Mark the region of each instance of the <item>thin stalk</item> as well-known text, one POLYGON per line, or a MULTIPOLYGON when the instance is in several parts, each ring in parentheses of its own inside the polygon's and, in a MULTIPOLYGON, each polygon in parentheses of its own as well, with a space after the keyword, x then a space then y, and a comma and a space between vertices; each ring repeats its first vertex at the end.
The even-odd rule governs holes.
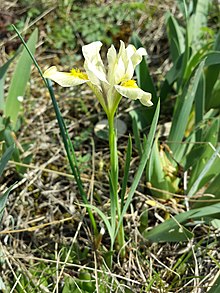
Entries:
MULTIPOLYGON (((108 117, 109 129, 109 137, 110 159, 110 182, 111 190, 110 188, 111 198, 111 214, 112 228, 113 226, 115 231, 116 229, 116 223, 115 212, 117 212, 118 223, 119 222, 121 217, 121 208, 118 195, 118 164, 117 143, 117 136, 114 124, 114 115, 109 115, 108 117)), ((118 226, 118 231, 117 240, 119 247, 121 255, 123 258, 125 256, 124 243, 124 231, 123 224, 122 220, 119 228, 118 226)))
MULTIPOLYGON (((76 159, 74 148, 68 134, 65 123, 60 112, 58 105, 56 101, 54 93, 51 82, 49 80, 45 79, 39 65, 38 64, 35 58, 29 49, 26 43, 21 35, 17 29, 13 24, 12 26, 14 30, 15 30, 17 34, 24 46, 37 69, 45 84, 50 94, 53 105, 58 123, 60 130, 61 136, 63 141, 67 156, 71 169, 76 181, 81 196, 84 203, 84 204, 88 204, 88 202, 86 194, 84 190, 81 178, 76 159)), ((93 215, 91 209, 87 206, 87 211, 89 215, 90 219, 94 232, 95 235, 98 235, 98 231, 96 223, 93 215)))
MULTIPOLYGON (((67 156, 71 169, 76 181, 81 196, 84 203, 88 205, 88 202, 86 194, 84 190, 81 178, 79 169, 77 163, 75 152, 73 145, 69 137, 69 135, 67 131, 65 123, 62 117, 56 101, 52 86, 50 80, 47 80, 48 85, 48 89, 52 100, 59 126, 62 138, 66 152, 67 156)), ((95 235, 99 234, 97 228, 96 223, 94 217, 90 208, 87 208, 87 209, 90 219, 95 235)))

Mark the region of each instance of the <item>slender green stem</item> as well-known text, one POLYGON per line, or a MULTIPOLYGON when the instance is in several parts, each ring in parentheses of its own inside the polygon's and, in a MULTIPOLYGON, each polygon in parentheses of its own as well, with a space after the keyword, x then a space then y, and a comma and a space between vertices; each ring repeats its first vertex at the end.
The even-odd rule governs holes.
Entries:
MULTIPOLYGON (((117 136, 114 124, 114 115, 109 115, 108 117, 109 129, 109 136, 110 158, 110 165, 111 169, 110 174, 110 183, 111 189, 110 187, 111 199, 111 216, 112 226, 116 231, 116 212, 117 214, 118 222, 119 222, 121 215, 121 208, 118 195, 118 164, 117 143, 117 136)), ((125 255, 124 244, 124 231, 123 224, 121 221, 121 224, 118 230, 117 240, 122 257, 123 256, 125 255)))
POLYGON ((110 156, 111 174, 112 183, 113 191, 115 195, 115 200, 119 201, 118 200, 118 196, 117 192, 118 186, 118 164, 117 145, 117 139, 114 126, 114 116, 109 116, 108 122, 109 124, 109 138, 110 156))
MULTIPOLYGON (((85 204, 88 204, 86 193, 85 193, 81 179, 80 173, 77 162, 75 154, 75 149, 74 151, 73 145, 69 137, 68 130, 67 132, 66 126, 59 109, 56 101, 52 86, 50 80, 45 80, 47 81, 47 85, 53 104, 60 129, 61 134, 64 145, 69 163, 73 174, 74 176, 81 195, 82 199, 85 204)), ((90 219, 94 232, 95 236, 96 234, 97 236, 98 232, 96 224, 94 217, 90 208, 87 208, 87 209, 90 219)))

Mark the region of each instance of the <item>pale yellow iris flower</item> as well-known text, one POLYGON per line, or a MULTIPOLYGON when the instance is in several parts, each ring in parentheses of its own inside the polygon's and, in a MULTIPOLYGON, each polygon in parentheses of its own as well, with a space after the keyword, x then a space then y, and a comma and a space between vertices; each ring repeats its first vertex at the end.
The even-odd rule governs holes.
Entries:
POLYGON ((82 47, 82 52, 85 59, 84 65, 85 73, 77 69, 72 69, 69 73, 65 72, 59 72, 54 65, 45 71, 44 77, 52 80, 64 87, 70 87, 86 83, 88 84, 100 102, 108 117, 114 115, 122 96, 135 100, 139 99, 142 104, 146 106, 152 106, 151 98, 151 94, 140 89, 132 78, 134 74, 135 67, 141 62, 143 56, 147 54, 145 48, 139 48, 138 50, 132 45, 128 45, 125 49, 125 44, 121 40, 119 52, 117 53, 115 48, 112 44, 107 53, 107 59, 108 63, 107 66, 104 65, 100 55, 100 51, 102 44, 100 41, 96 41, 82 47))

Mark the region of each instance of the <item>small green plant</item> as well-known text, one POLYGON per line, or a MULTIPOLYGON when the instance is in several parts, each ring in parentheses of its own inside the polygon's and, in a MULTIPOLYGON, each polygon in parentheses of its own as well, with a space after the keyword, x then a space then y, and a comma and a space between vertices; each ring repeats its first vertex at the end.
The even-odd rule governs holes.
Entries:
MULTIPOLYGON (((110 212, 111 221, 99 210, 95 207, 86 205, 99 213, 106 225, 111 239, 111 250, 112 252, 116 237, 122 255, 125 256, 124 243, 124 233, 122 221, 123 217, 121 216, 124 206, 124 188, 120 200, 118 193, 118 172, 117 135, 114 122, 115 118, 115 114, 122 96, 129 98, 133 100, 139 99, 144 106, 151 106, 151 95, 138 88, 135 81, 131 79, 133 75, 135 66, 141 62, 142 56, 146 54, 145 50, 142 47, 137 50, 131 45, 126 48, 122 40, 118 55, 113 45, 107 52, 108 66, 108 71, 106 71, 99 53, 101 46, 101 42, 94 42, 83 47, 82 49, 85 60, 84 66, 85 72, 79 70, 73 69, 68 73, 64 72, 60 72, 53 66, 44 73, 44 77, 51 79, 64 87, 68 87, 77 85, 87 83, 94 93, 102 106, 108 118, 109 132, 110 162, 111 167, 109 176, 110 196, 110 203, 111 207, 110 212)), ((127 167, 125 171, 125 181, 123 184, 126 188, 127 180, 127 175, 129 171, 129 165, 131 157, 131 142, 129 138, 128 146, 127 167)))
POLYGON ((47 39, 50 48, 54 47, 57 49, 65 48, 70 49, 75 49, 79 47, 79 39, 82 39, 84 43, 89 43, 98 40, 109 46, 114 40, 124 37, 128 38, 130 34, 131 26, 139 19, 140 15, 145 8, 145 4, 140 2, 122 3, 113 2, 107 4, 101 2, 99 5, 95 3, 84 3, 80 2, 80 4, 73 0, 72 3, 59 1, 59 9, 56 15, 56 21, 46 26, 48 38, 47 39))
MULTIPOLYGON (((95 244, 100 236, 91 210, 97 212, 105 224, 111 240, 110 253, 110 258, 107 262, 111 268, 113 251, 116 238, 121 256, 125 257, 123 218, 128 208, 143 173, 152 145, 159 115, 159 101, 158 103, 143 155, 135 178, 126 199, 125 194, 131 157, 131 140, 129 137, 126 164, 124 172, 124 179, 122 183, 122 190, 121 197, 119 200, 118 187, 118 165, 117 142, 117 135, 114 123, 115 114, 122 96, 135 100, 139 99, 144 106, 151 106, 151 94, 140 89, 132 78, 136 65, 140 63, 143 55, 147 52, 142 48, 137 50, 130 44, 126 49, 122 40, 119 52, 118 54, 113 45, 108 51, 107 57, 108 61, 108 72, 105 68, 99 53, 102 44, 98 41, 82 47, 82 49, 85 60, 84 67, 86 72, 82 72, 77 69, 73 69, 69 72, 59 72, 55 66, 48 69, 43 75, 36 61, 18 31, 16 30, 38 69, 50 93, 53 102, 70 165, 77 182, 81 196, 88 211, 94 231, 95 239, 95 244), (109 215, 105 215, 101 210, 94 206, 88 204, 87 198, 81 181, 80 172, 77 163, 73 146, 70 140, 63 120, 54 96, 51 84, 49 78, 64 87, 69 87, 87 83, 94 93, 101 105, 107 115, 109 126, 110 167, 109 178, 110 200, 110 220, 108 219, 109 215)), ((102 228, 100 232, 102 235, 104 229, 102 228)))

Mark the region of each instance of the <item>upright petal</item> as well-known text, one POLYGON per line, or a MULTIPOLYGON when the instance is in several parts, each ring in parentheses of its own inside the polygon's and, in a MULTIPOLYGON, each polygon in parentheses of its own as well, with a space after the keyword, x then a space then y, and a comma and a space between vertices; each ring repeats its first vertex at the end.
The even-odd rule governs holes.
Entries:
POLYGON ((147 54, 145 49, 140 47, 137 51, 134 46, 130 44, 125 48, 125 44, 121 41, 120 47, 118 55, 118 62, 119 64, 119 60, 123 62, 124 73, 121 69, 122 68, 121 64, 116 67, 116 71, 115 75, 119 77, 116 80, 116 84, 120 84, 119 83, 124 81, 129 80, 133 77, 135 68, 141 61, 143 56, 147 54))
POLYGON ((119 84, 124 78, 126 72, 126 68, 124 63, 122 57, 120 56, 117 63, 115 67, 115 71, 113 73, 115 81, 115 84, 119 84))
POLYGON ((83 73, 78 70, 71 70, 73 71, 68 73, 66 72, 59 72, 56 67, 57 66, 52 66, 44 72, 43 76, 54 81, 63 87, 69 87, 79 85, 88 82, 88 78, 86 74, 83 73))
POLYGON ((103 63, 99 52, 102 45, 103 44, 99 41, 83 46, 82 49, 83 55, 85 59, 84 67, 89 78, 92 83, 98 86, 100 85, 100 81, 107 82, 104 64, 103 63))
POLYGON ((123 41, 121 39, 120 42, 120 46, 119 50, 118 57, 126 55, 125 54, 126 50, 125 49, 125 45, 123 41))
POLYGON ((115 82, 115 76, 114 71, 115 73, 115 66, 116 68, 118 58, 117 57, 117 53, 115 48, 112 44, 111 46, 108 50, 107 54, 108 66, 108 80, 110 84, 114 84, 115 82))
POLYGON ((131 44, 129 44, 126 49, 126 51, 128 58, 132 58, 130 57, 136 52, 136 48, 131 44))
POLYGON ((142 47, 141 47, 137 50, 135 51, 137 52, 133 52, 135 53, 131 56, 131 60, 134 68, 142 61, 142 57, 147 55, 147 54, 146 50, 142 47))
POLYGON ((102 46, 102 43, 99 41, 95 41, 97 42, 93 42, 87 45, 84 45, 82 48, 83 55, 86 61, 89 62, 99 62, 101 63, 103 67, 103 63, 101 58, 99 52, 102 46))

